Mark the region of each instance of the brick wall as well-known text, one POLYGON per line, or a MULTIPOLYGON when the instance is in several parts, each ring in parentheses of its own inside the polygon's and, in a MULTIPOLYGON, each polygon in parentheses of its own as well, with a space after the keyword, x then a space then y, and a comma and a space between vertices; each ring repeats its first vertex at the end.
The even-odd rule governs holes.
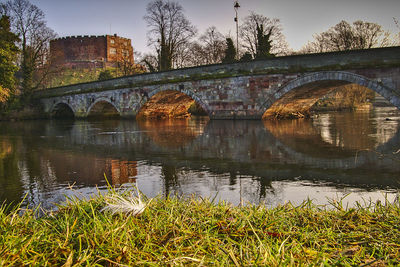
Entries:
POLYGON ((109 36, 111 35, 106 35, 107 47, 107 62, 127 62, 133 64, 133 49, 131 45, 131 40, 126 38, 115 36, 117 35, 109 36))
POLYGON ((53 62, 58 65, 63 65, 67 67, 73 67, 75 66, 86 67, 92 64, 102 65, 114 65, 118 62, 127 62, 133 64, 133 50, 130 39, 120 37, 116 35, 105 35, 103 36, 73 36, 60 38, 50 41, 50 47, 51 57, 53 62))

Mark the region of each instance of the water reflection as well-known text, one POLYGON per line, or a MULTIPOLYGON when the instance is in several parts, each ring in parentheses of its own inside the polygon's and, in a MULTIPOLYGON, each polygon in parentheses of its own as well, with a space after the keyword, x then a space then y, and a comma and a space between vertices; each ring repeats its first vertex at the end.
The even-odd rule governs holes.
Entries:
POLYGON ((199 123, 195 120, 189 119, 181 119, 151 120, 153 119, 145 120, 139 120, 137 123, 140 129, 148 135, 154 143, 159 145, 163 147, 170 148, 179 147, 189 143, 195 139, 199 135, 203 133, 205 124, 206 124, 207 120, 205 117, 204 120, 199 123), (158 129, 155 132, 154 129, 158 129))
MULTIPOLYGON (((113 185, 121 185, 127 183, 136 183, 137 173, 138 175, 137 167, 137 163, 136 161, 132 161, 120 160, 112 159, 110 160, 106 160, 106 166, 112 167, 111 168, 111 181, 113 185)), ((105 174, 109 173, 106 170, 105 174)))
POLYGON ((400 186, 400 153, 392 153, 400 149, 399 112, 393 109, 379 108, 370 112, 352 113, 331 113, 321 114, 312 120, 274 121, 212 121, 204 120, 138 121, 113 120, 103 121, 51 121, 12 123, 1 123, 0 128, 0 186, 1 200, 18 202, 28 192, 27 203, 34 205, 41 204, 47 207, 60 202, 72 192, 68 189, 68 184, 74 184, 77 191, 84 195, 97 191, 96 186, 103 188, 106 184, 105 176, 113 185, 136 184, 148 196, 176 194, 195 194, 214 197, 237 204, 242 200, 254 203, 265 201, 270 205, 291 201, 298 202, 308 196, 320 202, 326 202, 326 198, 353 192, 353 202, 362 197, 378 197, 381 192, 394 193, 400 186))
POLYGON ((12 147, 8 140, 1 140, 0 145, 0 159, 3 159, 12 152, 12 147))

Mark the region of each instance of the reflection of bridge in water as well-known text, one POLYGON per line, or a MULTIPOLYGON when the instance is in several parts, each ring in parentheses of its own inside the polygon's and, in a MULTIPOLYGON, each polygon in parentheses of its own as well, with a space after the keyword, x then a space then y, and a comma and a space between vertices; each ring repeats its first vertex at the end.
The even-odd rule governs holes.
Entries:
POLYGON ((110 125, 78 121, 66 129, 56 123, 48 125, 45 135, 54 140, 47 140, 37 143, 43 148, 48 143, 60 150, 67 148, 78 153, 95 153, 97 157, 120 158, 128 160, 143 160, 149 164, 182 167, 202 171, 206 170, 217 174, 228 173, 232 176, 241 175, 255 176, 262 180, 290 180, 301 175, 302 179, 317 180, 341 184, 353 184, 358 186, 397 187, 400 179, 400 154, 392 154, 400 145, 400 135, 397 131, 389 141, 375 148, 368 134, 358 147, 336 146, 325 142, 310 120, 292 121, 293 125, 282 123, 275 124, 252 121, 211 121, 206 124, 188 120, 177 124, 164 121, 161 126, 158 122, 149 122, 109 121, 110 125))
MULTIPOLYGON (((255 201, 276 196, 275 191, 285 200, 278 190, 285 190, 283 184, 291 185, 308 180, 320 188, 325 185, 337 192, 351 188, 374 190, 399 188, 400 176, 400 153, 394 154, 400 147, 399 115, 393 115, 388 122, 382 116, 378 119, 368 113, 352 114, 356 117, 351 120, 340 118, 346 114, 331 113, 323 115, 313 120, 274 121, 209 121, 205 120, 143 121, 59 121, 7 124, 7 127, 0 127, 0 145, 3 149, 0 154, 0 198, 12 200, 18 203, 28 191, 31 203, 52 203, 62 201, 68 184, 74 183, 85 192, 95 189, 95 185, 105 185, 104 172, 112 184, 132 183, 136 181, 151 193, 188 192, 204 193, 217 192, 229 198, 242 192, 255 201), (385 138, 381 139, 377 133, 385 130, 385 138), (8 176, 2 175, 5 168, 12 171, 5 172, 8 176), (372 118, 375 123, 365 123, 372 118), (339 121, 352 121, 346 124, 339 121)), ((295 190, 291 194, 298 195, 295 190)))

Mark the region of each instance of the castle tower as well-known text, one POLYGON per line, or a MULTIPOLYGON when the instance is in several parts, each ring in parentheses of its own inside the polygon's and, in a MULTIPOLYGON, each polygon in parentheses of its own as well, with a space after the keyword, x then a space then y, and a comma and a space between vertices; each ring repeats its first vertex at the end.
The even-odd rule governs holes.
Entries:
POLYGON ((115 67, 119 63, 134 65, 133 50, 130 39, 121 37, 115 35, 93 36, 74 36, 64 37, 53 40, 50 41, 50 50, 51 58, 54 64, 71 68, 85 68, 110 66, 115 67))

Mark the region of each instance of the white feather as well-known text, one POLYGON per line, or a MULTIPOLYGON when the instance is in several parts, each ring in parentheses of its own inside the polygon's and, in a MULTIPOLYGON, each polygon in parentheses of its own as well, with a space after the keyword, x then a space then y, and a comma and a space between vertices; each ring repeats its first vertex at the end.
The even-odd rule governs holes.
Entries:
POLYGON ((124 213, 128 215, 136 216, 142 213, 147 206, 150 202, 146 203, 141 200, 139 192, 137 197, 130 194, 126 196, 121 195, 117 193, 113 193, 105 196, 105 202, 106 206, 101 211, 109 211, 113 214, 118 213, 124 213))

